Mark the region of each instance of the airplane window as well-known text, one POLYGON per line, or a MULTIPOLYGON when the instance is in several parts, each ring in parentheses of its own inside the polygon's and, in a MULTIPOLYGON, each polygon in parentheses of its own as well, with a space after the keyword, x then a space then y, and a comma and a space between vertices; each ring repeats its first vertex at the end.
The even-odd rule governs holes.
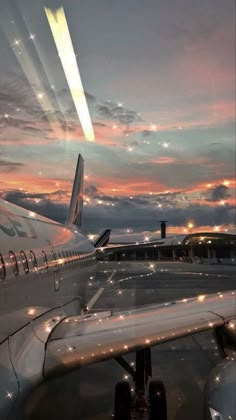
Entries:
POLYGON ((54 250, 52 250, 53 260, 54 261, 56 266, 58 265, 58 262, 56 254, 55 254, 54 250))
POLYGON ((29 272, 29 267, 27 257, 24 251, 22 251, 21 250, 20 255, 22 262, 23 268, 26 274, 27 273, 29 272))
POLYGON ((31 261, 35 271, 37 270, 37 260, 35 255, 33 251, 30 251, 30 253, 31 261))
POLYGON ((66 259, 65 263, 67 264, 68 262, 68 255, 66 250, 65 252, 65 259, 66 259))
POLYGON ((68 251, 69 257, 69 263, 73 262, 72 261, 72 252, 70 251, 68 251))
POLYGON ((6 274, 6 272, 4 260, 2 255, 0 253, 0 280, 3 280, 5 278, 6 274))
POLYGON ((19 270, 17 260, 15 255, 13 251, 10 251, 9 254, 11 264, 13 273, 16 277, 19 274, 19 270))
POLYGON ((46 254, 43 250, 42 252, 42 255, 44 263, 46 269, 48 269, 48 263, 46 254))
POLYGON ((67 263, 66 258, 65 252, 63 250, 62 253, 63 263, 66 264, 67 263))

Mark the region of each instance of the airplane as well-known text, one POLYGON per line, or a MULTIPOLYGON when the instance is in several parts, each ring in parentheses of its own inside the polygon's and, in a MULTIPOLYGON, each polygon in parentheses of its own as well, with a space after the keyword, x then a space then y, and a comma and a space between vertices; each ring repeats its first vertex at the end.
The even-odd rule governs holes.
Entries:
MULTIPOLYGON (((106 247, 111 230, 104 231, 94 243, 82 234, 83 184, 84 160, 79 154, 67 220, 65 224, 61 224, 30 211, 0 199, 0 420, 19 420, 24 418, 24 405, 33 390, 44 381, 89 364, 113 358, 132 376, 135 386, 136 397, 143 395, 147 386, 147 378, 151 377, 151 346, 207 330, 213 330, 223 359, 205 387, 205 419, 223 420, 236 418, 235 390, 236 384, 236 291, 230 291, 220 294, 202 296, 118 312, 104 311, 93 313, 89 311, 86 305, 87 287, 91 277, 95 276, 97 260, 97 250, 106 247), (124 356, 131 351, 136 353, 136 366, 135 371, 127 362, 124 356)), ((152 380, 149 385, 149 400, 148 413, 149 419, 167 420, 166 392, 162 381, 152 380)), ((130 420, 133 411, 130 386, 127 382, 118 382, 115 389, 114 420, 130 420)))

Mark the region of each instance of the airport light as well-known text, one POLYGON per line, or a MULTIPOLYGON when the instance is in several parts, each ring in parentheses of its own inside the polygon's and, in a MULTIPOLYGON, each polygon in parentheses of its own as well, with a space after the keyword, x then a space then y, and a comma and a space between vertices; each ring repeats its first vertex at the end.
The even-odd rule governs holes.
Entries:
POLYGON ((194 224, 191 222, 189 222, 187 226, 188 228, 189 230, 190 228, 190 257, 192 261, 193 259, 193 248, 192 237, 194 224))
POLYGON ((71 94, 86 140, 90 141, 94 141, 95 137, 93 128, 83 87, 72 42, 63 6, 57 10, 53 10, 49 8, 45 8, 45 11, 49 24, 57 49, 58 53, 70 90, 71 94))

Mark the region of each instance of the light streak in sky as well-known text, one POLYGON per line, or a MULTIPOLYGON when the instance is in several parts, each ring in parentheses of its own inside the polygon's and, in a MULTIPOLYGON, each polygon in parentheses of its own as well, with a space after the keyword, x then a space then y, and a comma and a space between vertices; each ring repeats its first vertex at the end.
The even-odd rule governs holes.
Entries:
POLYGON ((8 41, 11 46, 13 52, 30 84, 41 107, 45 113, 53 131, 55 128, 55 123, 59 122, 54 114, 54 108, 51 102, 44 89, 40 72, 35 62, 31 53, 28 49, 26 44, 22 40, 21 33, 19 25, 15 21, 11 21, 13 25, 9 26, 7 18, 6 20, 2 20, 3 30, 8 41))
POLYGON ((93 128, 88 108, 82 83, 79 71, 67 22, 63 7, 62 7, 54 11, 46 7, 45 10, 50 27, 58 52, 65 75, 68 83, 73 101, 85 136, 88 141, 94 141, 95 137, 93 128))

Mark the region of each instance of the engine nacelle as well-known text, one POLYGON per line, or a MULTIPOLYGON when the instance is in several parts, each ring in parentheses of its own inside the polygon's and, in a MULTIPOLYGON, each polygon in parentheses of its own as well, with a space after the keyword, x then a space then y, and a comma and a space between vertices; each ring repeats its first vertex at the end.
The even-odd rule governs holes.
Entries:
POLYGON ((207 420, 221 420, 236 419, 236 319, 232 319, 226 323, 223 327, 217 328, 215 331, 215 335, 220 353, 224 359, 224 360, 215 367, 209 377, 205 387, 205 393, 204 418, 207 420))
POLYGON ((207 420, 221 420, 236 419, 236 359, 227 358, 217 365, 215 369, 212 371, 205 387, 205 393, 204 418, 207 420))

